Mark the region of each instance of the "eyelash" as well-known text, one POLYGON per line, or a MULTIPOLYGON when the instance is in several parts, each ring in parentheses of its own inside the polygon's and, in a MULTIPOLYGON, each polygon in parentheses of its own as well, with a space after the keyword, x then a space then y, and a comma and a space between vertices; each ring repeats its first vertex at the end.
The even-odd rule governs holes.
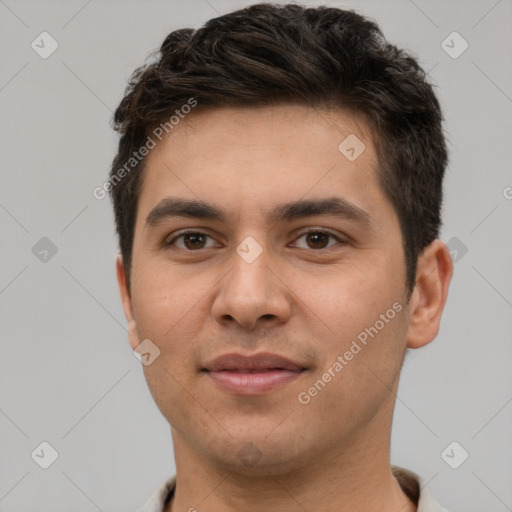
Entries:
MULTIPOLYGON (((346 242, 329 230, 324 228, 320 229, 316 228, 312 228, 299 234, 296 239, 296 240, 309 234, 323 234, 327 235, 332 238, 334 238, 337 242, 342 244, 346 242)), ((168 247, 173 246, 178 239, 182 238, 187 235, 191 234, 202 235, 210 238, 214 238, 206 233, 200 231, 194 230, 186 230, 173 237, 170 241, 165 243, 165 246, 168 247)), ((317 249, 309 249, 316 252, 324 250, 323 251, 331 249, 334 245, 323 248, 317 249)), ((180 250, 191 252, 199 252, 204 249, 191 250, 189 249, 177 248, 180 250)))

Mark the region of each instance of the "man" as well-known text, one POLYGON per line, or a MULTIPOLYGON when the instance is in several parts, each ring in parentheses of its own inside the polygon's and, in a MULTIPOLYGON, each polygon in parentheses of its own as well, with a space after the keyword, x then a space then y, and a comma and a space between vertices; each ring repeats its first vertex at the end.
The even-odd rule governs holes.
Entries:
POLYGON ((171 427, 177 476, 168 480, 147 504, 144 511, 329 511, 430 512, 442 510, 417 474, 390 464, 390 431, 400 372, 406 350, 426 346, 437 334, 453 266, 446 245, 438 239, 443 179, 447 158, 439 102, 414 58, 385 41, 376 24, 353 12, 336 9, 260 4, 209 21, 200 30, 184 29, 170 33, 162 45, 156 61, 136 70, 113 120, 121 138, 109 181, 121 251, 117 264, 117 275, 132 348, 140 355, 150 392, 171 427))

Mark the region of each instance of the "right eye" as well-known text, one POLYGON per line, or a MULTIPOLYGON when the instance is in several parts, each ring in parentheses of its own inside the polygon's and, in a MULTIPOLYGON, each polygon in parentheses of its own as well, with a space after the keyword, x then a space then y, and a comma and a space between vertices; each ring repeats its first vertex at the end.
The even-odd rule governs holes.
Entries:
POLYGON ((165 247, 174 246, 181 250, 190 251, 196 251, 200 249, 210 248, 213 245, 207 246, 205 241, 209 238, 213 240, 211 236, 203 232, 197 231, 187 230, 189 231, 182 232, 173 237, 170 241, 166 242, 165 247), (178 241, 182 242, 181 245, 178 241))

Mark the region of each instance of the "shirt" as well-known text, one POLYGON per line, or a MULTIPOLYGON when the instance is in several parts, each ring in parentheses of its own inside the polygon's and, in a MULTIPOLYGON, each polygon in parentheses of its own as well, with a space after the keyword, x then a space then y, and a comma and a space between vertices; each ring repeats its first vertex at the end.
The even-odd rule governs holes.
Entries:
MULTIPOLYGON (((405 494, 417 505, 417 512, 449 512, 437 503, 422 478, 415 473, 407 469, 396 466, 391 466, 393 475, 397 480, 405 494)), ((165 508, 174 495, 176 477, 174 476, 165 481, 155 492, 139 512, 164 512, 165 508)))

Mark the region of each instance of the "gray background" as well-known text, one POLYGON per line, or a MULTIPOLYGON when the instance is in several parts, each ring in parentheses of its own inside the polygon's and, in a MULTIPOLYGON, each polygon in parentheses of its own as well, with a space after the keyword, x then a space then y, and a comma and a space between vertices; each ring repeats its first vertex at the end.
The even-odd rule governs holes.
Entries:
MULTIPOLYGON (((50 1, 0 0, 1 238, 0 294, 2 332, 0 366, 0 510, 6 512, 59 511, 135 511, 174 469, 169 428, 150 397, 141 368, 129 347, 114 271, 117 250, 110 203, 93 198, 92 190, 103 183, 118 142, 108 123, 121 97, 128 77, 173 28, 198 27, 208 19, 251 3, 231 0, 142 1, 50 1), (45 440, 56 449, 60 457, 46 470, 39 467, 30 454, 45 440), (60 46, 48 59, 42 59, 30 46, 42 31, 48 31, 60 46), (32 248, 45 236, 57 247, 57 254, 36 257, 32 248)), ((414 470, 426 480, 440 503, 454 512, 497 512, 512 510, 512 374, 512 343, 511 229, 512 191, 511 157, 512 91, 511 51, 512 1, 396 1, 326 2, 322 4, 351 8, 375 18, 390 41, 412 50, 436 83, 445 114, 451 154, 446 184, 445 222, 442 237, 458 253, 454 276, 440 334, 433 344, 408 354, 397 399, 392 442, 392 462, 414 470), (440 45, 455 30, 469 43, 469 48, 455 60, 440 45), (440 455, 453 440, 461 445, 448 452, 453 465, 466 449, 470 458, 453 470, 440 455)), ((460 39, 450 45, 460 49, 460 39)))

